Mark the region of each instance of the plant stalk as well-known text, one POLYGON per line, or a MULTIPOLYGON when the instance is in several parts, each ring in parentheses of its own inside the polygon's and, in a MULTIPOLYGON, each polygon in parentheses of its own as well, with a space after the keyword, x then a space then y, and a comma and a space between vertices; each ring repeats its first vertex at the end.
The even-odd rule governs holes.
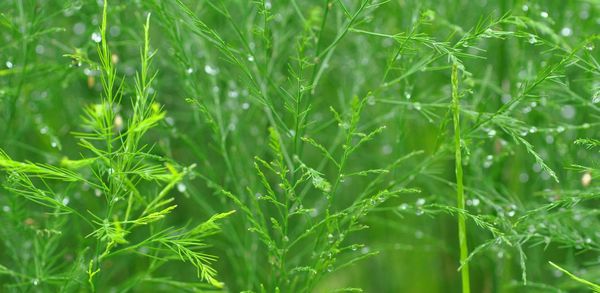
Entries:
POLYGON ((460 122, 460 111, 458 85, 458 67, 456 63, 452 66, 451 80, 452 86, 452 104, 454 131, 455 161, 455 167, 457 191, 457 208, 460 210, 458 214, 458 231, 460 251, 461 274, 462 284, 462 293, 470 293, 469 268, 467 261, 468 255, 469 254, 468 250, 466 226, 465 216, 463 212, 465 208, 465 204, 463 180, 462 160, 461 153, 460 122))

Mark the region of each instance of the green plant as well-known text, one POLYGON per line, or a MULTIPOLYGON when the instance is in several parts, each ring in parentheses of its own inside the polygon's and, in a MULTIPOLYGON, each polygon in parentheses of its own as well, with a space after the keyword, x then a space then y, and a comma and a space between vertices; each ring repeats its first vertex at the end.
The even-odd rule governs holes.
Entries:
POLYGON ((599 1, 484 1, 270 0, 160 1, 0 0, 0 222, 0 292, 98 291, 357 292, 500 292, 567 292, 592 289, 599 279, 598 189, 599 63, 597 56, 599 1))

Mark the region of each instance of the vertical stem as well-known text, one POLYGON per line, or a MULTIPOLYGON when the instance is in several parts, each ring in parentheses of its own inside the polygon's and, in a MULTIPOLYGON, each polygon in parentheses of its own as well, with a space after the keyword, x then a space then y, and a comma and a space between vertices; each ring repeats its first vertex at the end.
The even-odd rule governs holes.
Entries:
POLYGON ((458 68, 457 64, 453 64, 451 77, 452 89, 452 108, 453 114, 454 134, 455 156, 455 168, 457 188, 457 207, 460 211, 458 214, 458 228, 460 252, 461 271, 462 281, 462 293, 470 293, 469 268, 467 261, 468 254, 467 235, 466 228, 465 217, 462 211, 465 207, 462 164, 461 155, 461 146, 460 129, 459 116, 460 112, 458 86, 458 68))

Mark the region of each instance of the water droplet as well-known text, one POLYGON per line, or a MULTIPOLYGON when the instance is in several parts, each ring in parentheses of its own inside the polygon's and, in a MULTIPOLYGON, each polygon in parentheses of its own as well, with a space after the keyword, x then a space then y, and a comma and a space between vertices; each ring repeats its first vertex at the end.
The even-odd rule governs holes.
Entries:
POLYGON ((188 74, 192 74, 194 71, 194 69, 190 67, 186 69, 186 73, 188 74))
POLYGON ((41 55, 42 54, 45 52, 45 47, 43 45, 39 44, 37 46, 36 44, 35 51, 36 53, 41 55))
POLYGON ((386 144, 384 145, 383 145, 381 150, 384 155, 388 155, 392 153, 393 149, 391 145, 387 144, 386 144))
POLYGON ((521 5, 523 6, 521 7, 524 12, 525 10, 525 12, 529 10, 529 8, 527 4, 523 4, 525 5, 521 5))
POLYGON ((410 100, 412 96, 411 92, 407 90, 407 91, 404 92, 405 99, 409 100, 409 98, 410 100))
POLYGON ((531 127, 529 130, 530 133, 536 133, 537 132, 537 128, 534 126, 535 127, 531 127))
POLYGON ((250 108, 250 104, 246 102, 245 101, 242 105, 242 109, 245 110, 249 109, 250 108))
POLYGON ((207 64, 208 65, 205 65, 204 69, 205 73, 209 74, 207 75, 211 75, 213 76, 217 74, 218 74, 218 69, 211 66, 207 64))
POLYGON ((423 206, 426 202, 427 201, 423 198, 419 198, 418 200, 417 198, 416 205, 419 206, 423 206))
POLYGON ((265 1, 264 5, 266 10, 270 10, 272 7, 272 3, 269 1, 265 1))
POLYGON ((330 265, 327 267, 327 271, 330 272, 334 271, 333 270, 333 266, 331 265, 330 265))
POLYGON ((13 64, 11 61, 6 61, 6 64, 5 64, 8 69, 12 69, 14 65, 13 64))
POLYGON ((100 33, 94 32, 93 34, 92 32, 91 38, 94 42, 99 43, 102 41, 102 37, 101 37, 100 33))
POLYGON ((496 130, 492 129, 489 129, 487 133, 489 137, 494 137, 496 134, 497 133, 496 130))
POLYGON ((330 233, 331 234, 328 234, 327 238, 328 236, 328 239, 329 243, 333 243, 335 239, 334 240, 334 235, 330 233))
POLYGON ((3 211, 8 213, 9 211, 10 213, 11 208, 9 206, 5 205, 4 205, 2 209, 3 211))
POLYGON ((56 148, 58 145, 56 141, 52 141, 51 143, 51 147, 54 148, 56 148))
POLYGON ((289 237, 288 236, 284 236, 283 241, 285 242, 289 242, 289 237))
POLYGON ((600 103, 600 90, 598 91, 593 95, 592 102, 594 104, 600 103))
POLYGON ((544 11, 543 10, 540 14, 541 17, 544 18, 548 18, 549 16, 548 12, 544 11))
POLYGON ((565 127, 561 126, 558 126, 556 129, 557 132, 560 133, 564 132, 565 131, 565 127))
POLYGON ((528 174, 523 172, 519 176, 519 181, 523 183, 527 182, 529 180, 529 176, 528 174))
POLYGON ((594 49, 595 47, 593 43, 588 43, 590 44, 585 45, 585 49, 589 51, 595 50, 594 49))
POLYGON ((537 39, 535 35, 530 35, 528 42, 531 44, 533 44, 537 43, 537 39))
POLYGON ((249 55, 248 55, 247 59, 249 62, 253 62, 255 60, 254 57, 255 56, 249 55))
POLYGON ((49 127, 45 126, 41 128, 40 129, 40 133, 43 134, 47 134, 48 132, 48 128, 49 127))
POLYGON ((35 286, 39 285, 39 279, 36 278, 32 280, 32 284, 35 286))
POLYGON ((399 206, 398 207, 399 210, 407 210, 408 206, 408 204, 406 203, 404 203, 399 206))
POLYGON ((576 111, 575 107, 570 105, 566 105, 561 108, 561 114, 564 118, 568 119, 572 119, 575 117, 576 111))
POLYGON ((484 168, 488 168, 492 166, 493 162, 493 156, 491 155, 487 155, 485 159, 483 164, 484 168))
POLYGON ((365 246, 361 249, 361 253, 365 254, 369 253, 370 250, 369 247, 365 246))
POLYGON ((116 26, 112 26, 109 30, 110 35, 113 36, 119 36, 121 32, 121 31, 120 27, 116 26))
POLYGON ((86 26, 84 23, 80 22, 78 23, 76 23, 73 27, 73 32, 77 35, 81 35, 85 32, 86 26))
POLYGON ((563 27, 560 32, 562 36, 566 37, 571 36, 573 32, 571 28, 567 27, 563 27))
POLYGON ((375 105, 376 103, 375 97, 373 95, 369 95, 367 98, 367 104, 371 106, 375 105))
POLYGON ((547 135, 545 138, 546 143, 548 144, 552 144, 554 141, 554 137, 551 135, 547 135))
POLYGON ((230 90, 229 92, 228 90, 228 97, 231 98, 237 98, 239 96, 239 92, 234 90, 230 90))
POLYGON ((102 195, 102 191, 99 189, 95 189, 94 192, 95 196, 100 197, 102 195))
POLYGON ((418 216, 423 215, 424 213, 424 211, 423 210, 419 208, 420 209, 417 209, 415 214, 418 216))
POLYGON ((472 201, 472 205, 474 206, 478 206, 480 204, 480 200, 477 198, 473 198, 472 201))
POLYGON ((507 215, 510 217, 512 217, 517 213, 513 210, 511 210, 507 212, 507 215))
POLYGON ((65 206, 69 204, 70 200, 68 197, 66 197, 62 199, 63 206, 64 204, 65 206))
POLYGON ((419 111, 423 108, 421 108, 421 104, 419 102, 415 102, 414 104, 414 108, 418 111, 419 111))
POLYGON ((591 184, 592 178, 591 173, 588 171, 583 174, 581 179, 581 183, 583 187, 587 187, 591 184))

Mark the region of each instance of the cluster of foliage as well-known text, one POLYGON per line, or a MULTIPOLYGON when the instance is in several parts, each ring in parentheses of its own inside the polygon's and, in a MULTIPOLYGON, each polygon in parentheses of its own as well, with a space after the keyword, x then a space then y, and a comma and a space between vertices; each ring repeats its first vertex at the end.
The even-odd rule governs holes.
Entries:
POLYGON ((584 289, 600 290, 600 257, 599 178, 600 75, 599 46, 600 4, 597 0, 530 2, 521 0, 399 1, 357 0, 159 1, 8 0, 0 2, 0 216, 0 292, 121 292, 130 291, 335 292, 353 291, 392 292, 559 292, 584 289))

